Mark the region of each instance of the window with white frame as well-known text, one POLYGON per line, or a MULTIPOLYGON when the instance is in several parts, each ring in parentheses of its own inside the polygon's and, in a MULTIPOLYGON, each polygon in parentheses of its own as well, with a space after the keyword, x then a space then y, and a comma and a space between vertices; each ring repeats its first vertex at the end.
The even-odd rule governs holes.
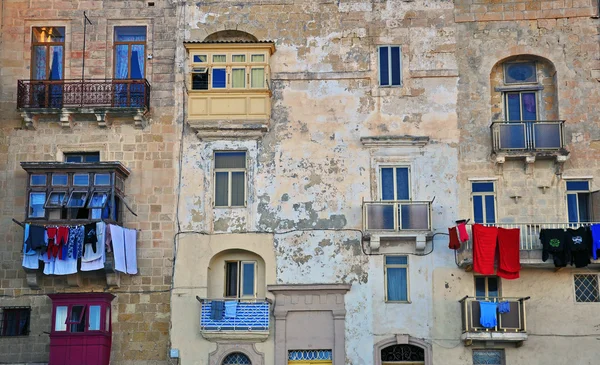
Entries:
POLYGON ((190 54, 191 62, 191 90, 217 90, 221 89, 242 90, 254 90, 267 89, 268 54, 263 51, 253 51, 240 49, 239 51, 229 51, 225 50, 221 51, 201 52, 194 51, 190 54))
POLYGON ((379 74, 379 85, 383 87, 400 86, 402 85, 402 73, 401 66, 402 68, 401 53, 401 46, 386 45, 386 46, 378 46, 379 74))
POLYGON ((254 261, 226 261, 225 264, 225 297, 232 297, 237 298, 252 297, 256 297, 256 291, 257 263, 254 261))
POLYGON ((591 222, 591 201, 590 182, 587 180, 572 180, 566 182, 567 198, 567 207, 568 219, 570 223, 591 222))
POLYGON ((409 167, 386 167, 380 167, 380 197, 383 201, 406 200, 411 200, 410 191, 410 171, 409 167))
POLYGON ((471 183, 473 211, 473 219, 475 223, 486 224, 492 224, 496 222, 496 216, 495 201, 496 199, 495 186, 494 182, 489 181, 485 182, 473 182, 471 183))
POLYGON ((575 301, 578 302, 600 302, 599 290, 598 283, 598 274, 575 274, 574 279, 575 301))
POLYGON ((500 289, 500 279, 495 276, 475 276, 475 293, 476 297, 497 298, 501 296, 500 289))
POLYGON ((473 365, 504 365, 504 350, 473 350, 473 365))
POLYGON ((215 196, 214 205, 217 207, 241 207, 246 205, 246 151, 222 151, 214 153, 215 163, 215 196))
POLYGON ((401 256, 385 256, 385 269, 384 273, 385 277, 386 294, 385 298, 387 302, 409 302, 408 256, 403 255, 401 256))

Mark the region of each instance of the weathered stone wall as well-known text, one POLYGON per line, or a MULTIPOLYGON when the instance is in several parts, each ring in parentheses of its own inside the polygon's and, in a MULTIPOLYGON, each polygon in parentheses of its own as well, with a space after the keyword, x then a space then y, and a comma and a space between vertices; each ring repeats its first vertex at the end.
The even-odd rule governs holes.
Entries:
POLYGON ((51 303, 46 293, 108 291, 116 295, 112 307, 113 335, 111 364, 157 364, 166 361, 169 340, 170 310, 169 293, 172 275, 174 222, 178 143, 177 113, 174 80, 177 16, 175 6, 169 1, 155 1, 152 7, 145 1, 102 1, 14 0, 3 2, 0 54, 1 81, 0 88, 0 234, 3 243, 0 252, 0 306, 32 306, 31 331, 28 337, 2 338, 0 342, 0 363, 48 362, 51 303), (59 161, 63 152, 99 151, 103 161, 120 161, 132 171, 125 184, 126 200, 138 217, 124 209, 124 226, 138 229, 138 275, 121 275, 121 288, 107 289, 105 276, 98 272, 82 274, 82 287, 68 287, 65 277, 41 275, 41 290, 31 290, 27 285, 21 263, 23 229, 11 222, 11 218, 24 220, 26 173, 18 164, 22 161, 59 161), (154 57, 147 60, 146 76, 152 88, 150 123, 145 129, 135 129, 131 121, 115 120, 112 127, 105 129, 99 127, 93 114, 76 118, 72 128, 61 128, 56 119, 40 120, 36 130, 26 130, 16 109, 17 79, 30 79, 31 26, 66 26, 65 78, 81 78, 83 35, 83 10, 94 24, 87 26, 86 78, 113 78, 112 45, 114 25, 147 25, 147 52, 154 57))
MULTIPOLYGON (((447 241, 437 235, 435 253, 426 257, 410 256, 411 304, 384 303, 383 256, 366 256, 363 251, 369 243, 362 241, 362 200, 378 200, 378 166, 384 162, 411 167, 412 199, 433 201, 433 229, 441 232, 457 214, 456 185, 458 136, 456 109, 457 88, 456 37, 453 22, 453 4, 449 1, 284 1, 216 2, 189 4, 186 9, 186 40, 199 41, 213 33, 225 29, 236 29, 275 43, 276 50, 271 59, 272 113, 268 132, 259 140, 198 139, 191 129, 184 137, 181 210, 183 229, 215 234, 210 241, 188 234, 179 241, 182 248, 197 240, 197 247, 211 256, 222 248, 222 232, 236 232, 250 240, 255 234, 242 232, 273 232, 274 238, 276 284, 348 283, 353 286, 346 296, 346 364, 373 363, 373 345, 380 340, 402 333, 430 340, 433 321, 430 310, 432 267, 454 265, 451 252, 440 249, 447 241), (248 203, 246 208, 213 208, 213 151, 243 149, 248 153, 248 203), (401 87, 383 88, 378 87, 377 45, 398 45, 402 47, 403 83, 401 87), (431 140, 422 147, 401 144, 365 146, 360 137, 399 135, 428 136, 431 140)), ((187 318, 197 318, 198 307, 193 294, 206 285, 199 278, 186 283, 192 289, 180 288, 173 296, 173 347, 180 348, 182 364, 206 364, 209 356, 204 349, 215 346, 203 340, 188 323, 187 318)), ((416 253, 414 241, 389 245, 381 250, 389 254, 416 253)), ((187 277, 190 266, 178 261, 174 277, 187 277)), ((265 352, 265 364, 274 365, 271 349, 265 352)))

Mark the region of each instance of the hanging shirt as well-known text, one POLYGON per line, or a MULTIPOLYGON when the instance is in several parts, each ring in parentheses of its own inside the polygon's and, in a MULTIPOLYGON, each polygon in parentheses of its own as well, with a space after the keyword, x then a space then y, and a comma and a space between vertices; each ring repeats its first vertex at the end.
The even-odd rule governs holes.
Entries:
POLYGON ((586 267, 590 262, 591 235, 587 227, 581 227, 577 229, 567 229, 566 235, 566 239, 568 243, 568 249, 570 250, 571 260, 571 264, 576 266, 578 268, 586 267))
POLYGON ((566 267, 570 259, 570 252, 566 247, 566 238, 564 229, 542 229, 540 232, 540 240, 542 244, 542 261, 546 262, 550 255, 552 254, 555 267, 566 267))
POLYGON ((488 328, 494 328, 497 324, 497 303, 481 301, 479 302, 480 310, 480 323, 483 327, 488 328))
POLYGON ((592 255, 594 260, 598 260, 598 255, 597 253, 599 249, 600 251, 600 224, 595 224, 590 227, 593 242, 592 245, 592 255))

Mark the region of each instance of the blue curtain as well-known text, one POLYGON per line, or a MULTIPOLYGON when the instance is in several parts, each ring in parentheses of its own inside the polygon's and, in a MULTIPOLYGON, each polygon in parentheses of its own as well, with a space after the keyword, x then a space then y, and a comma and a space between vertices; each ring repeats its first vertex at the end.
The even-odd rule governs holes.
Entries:
MULTIPOLYGON (((132 79, 144 79, 144 58, 145 54, 144 49, 145 45, 132 45, 131 57, 130 64, 131 64, 130 77, 132 79)), ((132 107, 141 107, 144 103, 145 85, 140 83, 136 84, 130 84, 130 101, 132 107)))
MULTIPOLYGON (((117 45, 115 51, 115 79, 127 79, 129 76, 128 63, 129 45, 117 45)), ((115 106, 127 106, 127 83, 116 83, 115 86, 115 106)))
MULTIPOLYGON (((47 48, 46 46, 35 46, 33 51, 34 63, 34 69, 32 73, 32 77, 36 80, 46 80, 47 48)), ((41 107, 45 106, 46 102, 46 89, 45 85, 39 84, 40 85, 33 84, 31 92, 31 105, 34 107, 41 107)))
MULTIPOLYGON (((50 49, 51 59, 49 80, 63 80, 63 46, 51 46, 50 49)), ((50 107, 54 108, 58 108, 62 107, 63 101, 63 84, 50 84, 50 107)))
POLYGON ((575 223, 579 221, 577 206, 577 194, 567 194, 568 216, 569 222, 571 223, 575 223))
POLYGON ((387 295, 388 301, 407 301, 407 281, 406 268, 387 268, 387 295))

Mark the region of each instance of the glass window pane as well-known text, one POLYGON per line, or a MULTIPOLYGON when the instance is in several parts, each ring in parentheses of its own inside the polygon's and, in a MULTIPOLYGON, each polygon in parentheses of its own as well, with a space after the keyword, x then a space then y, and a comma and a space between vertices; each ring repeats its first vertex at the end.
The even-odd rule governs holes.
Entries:
POLYGON ((88 208, 104 208, 108 200, 108 193, 104 192, 94 192, 88 204, 88 208))
POLYGON ((394 185, 393 181, 394 177, 394 168, 381 168, 381 196, 382 200, 394 200, 394 185))
POLYGON ((388 265, 393 264, 400 265, 404 265, 408 264, 408 260, 407 256, 386 256, 385 258, 387 266, 388 265))
POLYGON ((391 47, 391 67, 392 65, 391 74, 391 85, 397 86, 401 85, 401 66, 400 51, 400 47, 391 47))
POLYGON ((202 63, 207 62, 207 56, 205 55, 193 55, 193 62, 196 63, 202 63))
POLYGON ((264 68, 252 68, 251 71, 251 87, 254 88, 265 88, 265 72, 264 68))
POLYGON ((237 297, 238 275, 238 262, 226 262, 226 286, 225 297, 237 297))
POLYGON ((472 183, 472 192, 494 192, 494 183, 492 182, 479 182, 475 183, 476 182, 472 183))
POLYGON ((68 178, 67 174, 52 174, 52 185, 57 186, 66 186, 68 183, 68 178))
POLYGON ((215 152, 215 168, 246 168, 246 152, 242 151, 236 151, 234 152, 215 152))
POLYGON ((67 203, 67 207, 71 207, 73 208, 80 207, 84 207, 88 193, 86 192, 72 192, 70 197, 67 203))
POLYGON ((73 333, 84 332, 85 328, 85 322, 84 318, 85 310, 85 306, 73 306, 71 309, 71 314, 69 318, 70 328, 70 332, 73 333))
POLYGON ((232 55, 232 62, 245 62, 246 60, 245 55, 232 55))
POLYGON ((207 90, 208 88, 208 72, 203 72, 205 73, 192 73, 192 90, 207 90))
POLYGON ((64 204, 67 193, 65 192, 53 192, 49 195, 47 203, 47 207, 60 207, 64 204))
POLYGON ((396 200, 406 200, 410 199, 409 190, 409 173, 408 168, 396 168, 396 177, 397 195, 396 200))
POLYGON ((508 120, 511 121, 521 121, 520 106, 520 95, 517 93, 506 93, 507 112, 508 120))
POLYGON ((215 179, 215 206, 228 206, 228 172, 216 172, 215 179))
POLYGON ((406 268, 386 268, 387 278, 387 297, 388 301, 407 301, 407 281, 406 268))
POLYGON ((265 62, 265 55, 252 55, 251 58, 251 62, 265 62))
POLYGON ((473 365, 503 365, 503 350, 473 350, 473 365))
POLYGON ((254 296, 254 291, 255 287, 254 283, 255 277, 254 279, 255 273, 255 263, 242 263, 242 275, 243 279, 242 286, 242 296, 254 296))
POLYGON ((232 172, 231 175, 232 180, 231 185, 231 206, 245 206, 245 172, 232 172))
POLYGON ((566 185, 568 191, 588 191, 589 189, 589 181, 568 181, 567 180, 566 185))
POLYGON ((485 196, 485 211, 486 209, 485 215, 486 219, 486 223, 495 223, 495 200, 494 196, 490 195, 486 195, 488 196, 485 196))
POLYGON ((76 163, 84 162, 83 161, 83 156, 81 155, 66 155, 65 158, 65 162, 76 163))
MULTIPOLYGON (((115 62, 115 69, 114 71, 116 79, 125 79, 129 78, 129 45, 125 44, 120 44, 115 46, 115 56, 114 54, 115 62)), ((116 92, 121 93, 125 93, 125 84, 118 84, 116 92)))
POLYGON ((225 88, 226 86, 226 69, 213 68, 212 71, 212 87, 215 88, 225 88))
POLYGON ((429 210, 427 204, 401 204, 400 206, 401 224, 400 229, 424 230, 429 230, 429 210))
POLYGON ((381 205, 383 204, 369 204, 367 208, 368 229, 377 230, 381 229, 386 230, 390 230, 395 229, 394 214, 394 208, 393 204, 381 205))
POLYGON ((110 174, 95 174, 95 177, 94 184, 97 185, 107 186, 110 185, 110 174))
MULTIPOLYGON (((48 56, 50 57, 49 70, 49 80, 63 80, 63 59, 64 61, 63 52, 63 46, 50 46, 49 49, 48 56)), ((57 94, 59 91, 62 95, 62 87, 59 85, 55 85, 53 92, 53 94, 57 94)))
POLYGON ((498 280, 497 278, 493 277, 489 277, 487 278, 488 284, 488 296, 496 298, 499 297, 498 280))
POLYGON ((388 55, 389 47, 379 47, 379 65, 380 85, 385 86, 389 86, 389 57, 388 55))
POLYGON ((60 43, 65 41, 65 27, 34 27, 32 30, 32 39, 34 42, 51 43, 51 42, 60 43))
POLYGON ((242 68, 243 69, 237 68, 239 69, 232 69, 232 87, 235 88, 245 88, 246 74, 246 70, 242 68))
POLYGON ((226 55, 213 55, 212 60, 212 62, 226 62, 226 55))
POLYGON ((530 93, 521 93, 522 101, 522 120, 529 121, 533 121, 537 120, 536 105, 536 94, 532 92, 530 93))
POLYGON ((77 186, 88 186, 89 184, 89 175, 87 174, 74 174, 73 179, 73 184, 77 186))
POLYGON ((535 62, 521 62, 517 63, 509 63, 505 64, 505 81, 507 84, 518 83, 528 83, 537 81, 536 68, 535 62))
MULTIPOLYGON (((33 46, 33 63, 32 78, 36 80, 47 80, 46 64, 47 65, 47 46, 33 46)), ((43 87, 41 90, 44 91, 43 87)))
POLYGON ((473 196, 473 203, 474 219, 475 223, 485 223, 483 213, 483 209, 482 196, 476 196, 473 196))
POLYGON ((68 307, 66 306, 57 306, 56 309, 54 330, 57 331, 66 331, 66 327, 67 311, 68 307))
POLYGON ((33 174, 35 175, 31 175, 30 184, 33 186, 42 186, 46 185, 46 178, 47 178, 45 174, 39 174, 41 175, 33 174))
POLYGON ((89 308, 89 319, 88 330, 100 330, 100 320, 101 306, 99 305, 90 305, 89 308))
POLYGON ((89 154, 83 155, 84 162, 98 162, 100 161, 100 157, 99 153, 91 153, 89 154))
POLYGON ((475 287, 476 291, 475 295, 478 297, 484 297, 486 296, 486 292, 485 277, 476 277, 475 280, 475 287))
POLYGON ((129 78, 134 79, 143 79, 145 76, 145 45, 140 45, 134 44, 131 49, 131 53, 130 64, 131 65, 130 74, 129 78))
POLYGON ((574 223, 579 222, 577 202, 577 194, 567 194, 568 217, 570 223, 574 223))
POLYGON ((125 42, 140 41, 146 41, 146 26, 119 26, 115 28, 115 41, 125 42))
POLYGON ((579 217, 579 222, 590 222, 591 220, 590 209, 590 194, 588 193, 578 193, 577 195, 578 199, 579 217))
POLYGON ((29 199, 29 212, 28 216, 32 218, 41 218, 45 216, 45 211, 44 206, 46 199, 46 193, 42 192, 31 192, 29 199))

